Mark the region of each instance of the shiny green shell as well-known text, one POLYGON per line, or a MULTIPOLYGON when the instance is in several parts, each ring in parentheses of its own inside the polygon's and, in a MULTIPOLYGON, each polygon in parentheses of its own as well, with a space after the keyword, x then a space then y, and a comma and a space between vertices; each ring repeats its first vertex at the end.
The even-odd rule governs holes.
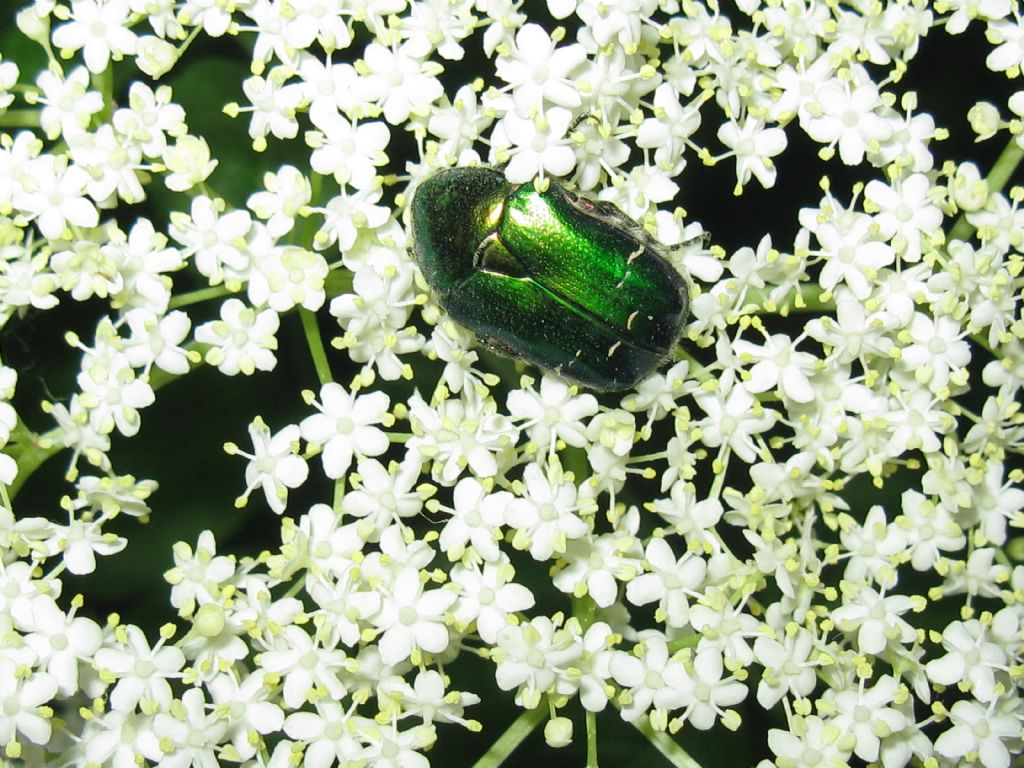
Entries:
POLYGON ((430 176, 417 188, 412 204, 414 256, 439 305, 457 322, 476 333, 485 345, 597 390, 629 389, 660 366, 675 346, 687 313, 687 282, 659 251, 658 245, 638 225, 612 204, 582 198, 554 180, 545 192, 537 192, 533 184, 511 185, 500 171, 489 168, 451 168, 430 176))

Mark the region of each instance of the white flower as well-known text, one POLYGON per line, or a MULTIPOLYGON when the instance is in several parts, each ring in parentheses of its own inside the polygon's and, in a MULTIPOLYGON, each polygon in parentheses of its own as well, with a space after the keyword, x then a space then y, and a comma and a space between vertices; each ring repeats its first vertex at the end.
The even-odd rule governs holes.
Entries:
MULTIPOLYGON (((1024 28, 1019 19, 1001 19, 988 24, 988 34, 997 47, 989 53, 986 59, 986 67, 996 72, 1009 70, 1013 68, 1020 69, 1024 63, 1024 28)), ((995 6, 993 10, 999 7, 995 6)))
POLYGON ((771 428, 778 418, 777 412, 762 407, 744 386, 727 383, 713 393, 699 392, 695 396, 698 406, 708 415, 699 422, 704 444, 710 447, 728 445, 741 461, 753 463, 757 454, 754 436, 771 428))
POLYGON ((637 129, 637 147, 656 149, 655 157, 658 162, 670 162, 681 154, 695 131, 701 126, 701 115, 699 109, 692 106, 683 107, 679 100, 679 93, 670 83, 662 83, 655 92, 653 102, 655 108, 654 117, 646 118, 637 129))
POLYGON ((812 661, 815 639, 806 628, 797 628, 795 632, 786 632, 781 640, 764 635, 755 638, 753 649, 754 656, 764 670, 757 691, 757 702, 766 710, 773 708, 787 693, 796 698, 806 697, 813 691, 817 680, 815 673, 816 662, 812 661))
POLYGON ((488 562, 498 561, 500 554, 498 543, 501 539, 506 510, 513 498, 512 494, 504 491, 489 494, 476 478, 462 478, 453 490, 453 506, 449 508, 439 506, 435 507, 451 515, 440 532, 438 544, 452 562, 467 557, 471 559, 478 557, 488 562))
MULTIPOLYGON (((347 688, 343 681, 343 673, 348 666, 346 653, 340 649, 323 645, 301 627, 293 624, 283 629, 272 646, 260 654, 260 667, 268 672, 279 675, 283 680, 283 699, 288 708, 293 710, 301 708, 308 700, 340 700, 347 694, 347 688), (313 695, 316 688, 322 688, 329 695, 322 697, 313 695)), ((284 729, 288 731, 287 721, 284 729)))
POLYGON ((851 750, 850 740, 841 728, 815 715, 793 717, 790 724, 791 730, 771 729, 768 734, 768 744, 780 763, 796 765, 805 764, 809 761, 824 766, 846 766, 851 750))
POLYGON ((186 0, 179 10, 179 16, 190 25, 201 26, 206 33, 212 37, 220 37, 228 31, 231 25, 231 12, 216 0, 186 0))
POLYGON ((671 531, 685 538, 689 547, 699 544, 713 547, 714 536, 713 531, 723 514, 724 510, 721 500, 716 498, 698 499, 697 493, 691 484, 683 480, 678 480, 671 485, 669 498, 659 498, 650 503, 650 509, 656 513, 672 527, 671 531))
POLYGON ((688 684, 683 692, 688 701, 683 712, 673 720, 670 726, 673 730, 686 723, 700 730, 710 730, 720 717, 727 723, 739 724, 738 714, 723 708, 737 704, 745 699, 747 692, 746 686, 731 675, 723 678, 724 667, 722 654, 716 648, 699 648, 692 661, 692 670, 689 674, 688 684))
MULTIPOLYGON (((852 290, 840 286, 836 294, 835 319, 827 315, 812 320, 804 327, 807 335, 832 348, 830 358, 841 364, 848 364, 858 359, 870 357, 888 357, 895 348, 894 334, 898 326, 896 318, 890 313, 883 311, 868 314, 864 304, 854 296, 852 290)), ((825 270, 836 261, 831 261, 826 264, 825 270)))
POLYGON ((205 530, 200 533, 194 550, 186 542, 180 541, 173 546, 174 566, 163 575, 172 586, 170 601, 173 606, 179 609, 179 615, 190 616, 198 603, 216 602, 222 588, 235 574, 235 562, 233 556, 216 555, 216 539, 211 531, 205 530))
MULTIPOLYGON (((732 603, 721 590, 706 590, 699 602, 692 605, 689 612, 689 624, 700 636, 697 650, 715 649, 733 669, 737 664, 747 668, 753 661, 754 655, 749 640, 760 636, 763 631, 754 616, 749 613, 742 602, 732 603)), ((735 572, 740 566, 731 555, 723 553, 709 558, 707 562, 710 579, 718 579, 723 572, 735 572)))
POLYGON ((83 169, 75 165, 69 165, 66 156, 44 155, 32 161, 30 168, 32 184, 22 192, 15 192, 13 204, 33 219, 43 236, 50 239, 64 238, 70 227, 95 227, 98 223, 98 212, 93 203, 84 195, 90 178, 83 169))
POLYGON ((306 133, 306 141, 313 150, 310 156, 310 165, 318 174, 333 175, 339 184, 348 184, 359 190, 371 188, 377 175, 376 167, 387 163, 387 156, 383 151, 390 141, 390 133, 386 124, 379 121, 353 122, 334 111, 326 114, 314 115, 314 124, 320 130, 306 133))
POLYGON ((19 74, 19 69, 16 63, 10 62, 0 62, 0 112, 5 110, 14 102, 14 96, 10 91, 13 85, 17 82, 19 74))
POLYGON ((583 653, 582 644, 566 629, 557 627, 547 616, 539 616, 519 625, 506 627, 497 634, 497 647, 491 654, 497 665, 495 675, 498 686, 503 690, 517 689, 516 703, 527 709, 534 709, 539 705, 542 693, 551 693, 564 695, 573 692, 576 686, 568 671, 583 653))
POLYGON ((438 150, 439 158, 444 161, 456 161, 464 152, 469 151, 493 120, 479 102, 476 93, 471 86, 467 85, 460 88, 452 99, 450 106, 435 106, 432 110, 426 126, 430 133, 442 140, 438 150))
POLYGON ((110 240, 100 247, 109 263, 115 264, 117 273, 121 279, 121 286, 112 302, 112 306, 139 307, 161 315, 167 311, 170 299, 171 278, 164 273, 175 271, 185 266, 182 254, 176 249, 167 246, 167 236, 154 230, 153 223, 144 217, 135 221, 127 235, 119 230, 112 230, 110 240))
POLYGON ((512 500, 506 512, 506 522, 515 532, 511 544, 518 549, 527 549, 535 560, 549 560, 554 553, 564 554, 569 540, 585 536, 589 531, 589 525, 578 515, 587 504, 579 499, 577 485, 564 477, 557 463, 549 464, 547 476, 537 464, 530 463, 524 471, 522 495, 512 500))
POLYGON ((192 323, 184 312, 174 311, 163 317, 159 317, 148 309, 136 308, 125 313, 124 321, 130 330, 132 336, 124 342, 124 352, 130 364, 137 368, 144 368, 147 374, 152 364, 171 374, 184 375, 190 369, 188 353, 181 345, 188 335, 192 323))
POLYGON ((917 382, 928 385, 933 392, 945 388, 956 375, 969 364, 971 357, 970 347, 963 339, 965 331, 958 320, 946 315, 931 316, 920 312, 915 312, 909 328, 904 330, 910 344, 899 350, 900 362, 906 371, 912 374, 917 382))
POLYGON ((838 144, 840 159, 847 165, 857 165, 861 163, 867 150, 890 137, 893 129, 889 120, 879 114, 884 106, 877 88, 873 83, 856 83, 831 81, 821 87, 817 94, 815 115, 806 120, 805 129, 812 139, 833 147, 838 144))
POLYGON ((50 596, 40 595, 33 598, 27 611, 21 614, 19 629, 25 633, 24 642, 36 655, 36 663, 39 668, 50 674, 57 683, 61 693, 68 696, 76 692, 79 686, 79 664, 89 664, 102 642, 102 631, 94 621, 88 618, 74 616, 74 609, 66 614, 50 596))
POLYGON ((626 597, 632 604, 639 606, 658 601, 655 619, 671 627, 685 627, 689 619, 689 598, 700 597, 698 589, 703 583, 706 573, 706 564, 703 559, 688 552, 677 558, 666 539, 653 538, 645 549, 643 563, 646 572, 631 579, 627 584, 626 597))
POLYGON ((269 428, 259 416, 247 428, 253 444, 253 453, 246 453, 231 443, 226 446, 230 453, 250 459, 246 467, 246 488, 235 504, 244 505, 250 493, 258 487, 262 488, 267 503, 276 514, 282 514, 287 503, 288 489, 294 489, 304 483, 308 475, 308 466, 303 458, 297 454, 300 431, 298 425, 288 425, 272 436, 269 428))
POLYGON ((908 450, 920 450, 926 453, 937 452, 941 445, 939 437, 952 431, 956 423, 951 415, 941 407, 940 401, 926 389, 918 388, 901 397, 894 398, 886 416, 891 432, 890 438, 886 447, 891 456, 897 456, 908 450))
POLYGON ((177 138, 174 145, 169 145, 163 150, 162 159, 169 172, 164 178, 164 182, 168 189, 177 192, 184 192, 201 184, 213 173, 219 161, 211 158, 210 148, 204 139, 189 135, 184 135, 177 138))
POLYGON ((231 673, 218 675, 207 684, 215 712, 224 714, 228 722, 228 732, 224 737, 229 738, 241 759, 249 759, 256 753, 258 745, 252 737, 253 732, 261 734, 270 734, 281 730, 284 720, 284 714, 280 706, 271 699, 274 695, 265 683, 265 675, 261 672, 254 672, 239 680, 231 673))
POLYGON ((499 157, 505 156, 509 159, 504 173, 511 184, 519 184, 527 182, 539 175, 543 177, 545 173, 556 176, 567 176, 577 161, 566 134, 574 116, 569 110, 559 107, 553 107, 532 117, 524 118, 513 112, 507 113, 495 127, 493 145, 500 148, 499 157))
POLYGON ((451 683, 437 671, 433 669, 417 673, 412 687, 401 678, 389 678, 382 681, 378 688, 378 693, 381 699, 391 699, 382 703, 382 707, 393 708, 393 712, 401 719, 412 716, 421 716, 425 725, 434 722, 446 722, 470 725, 463 717, 465 707, 480 702, 479 697, 471 693, 444 690, 451 683))
POLYGON ((815 392, 808 376, 815 370, 817 361, 812 354, 796 351, 794 340, 784 334, 774 334, 767 337, 763 346, 742 339, 734 342, 733 348, 743 363, 754 362, 749 372, 750 378, 744 384, 751 392, 762 393, 776 387, 787 397, 798 403, 808 403, 814 400, 815 392))
POLYGON ((657 0, 623 0, 613 5, 606 4, 597 0, 580 0, 576 12, 588 33, 599 46, 604 46, 614 40, 628 51, 632 50, 640 40, 643 21, 651 18, 657 7, 657 0))
MULTIPOLYGON (((352 585, 347 579, 360 556, 365 541, 359 534, 356 523, 342 524, 343 516, 326 504, 320 503, 314 505, 298 519, 298 530, 289 538, 288 549, 295 566, 307 564, 318 580, 328 574, 344 581, 337 585, 338 596, 347 598, 346 589, 352 585)), ((328 580, 328 586, 335 586, 328 580)))
POLYGON ((621 712, 623 719, 634 723, 653 706, 655 710, 651 717, 663 728, 669 711, 676 709, 688 703, 692 695, 685 666, 677 657, 670 656, 664 636, 652 631, 632 653, 617 650, 610 660, 609 667, 611 674, 617 683, 625 688, 621 712))
POLYGON ((943 218, 942 210, 933 202, 932 184, 925 174, 913 174, 891 186, 877 180, 869 181, 864 190, 865 198, 878 212, 873 216, 884 237, 893 239, 893 244, 897 252, 910 263, 921 259, 922 249, 940 228, 943 218))
POLYGON ((919 571, 929 570, 940 558, 942 552, 956 552, 966 544, 966 537, 948 509, 944 506, 935 504, 933 500, 912 489, 908 489, 901 496, 901 514, 895 521, 903 531, 911 557, 912 568, 919 571))
POLYGON ((88 515, 78 519, 69 514, 70 520, 67 526, 59 526, 54 531, 60 533, 59 543, 62 550, 63 561, 69 572, 78 575, 90 574, 96 570, 96 555, 110 556, 124 550, 127 545, 127 539, 102 531, 102 520, 92 520, 88 515))
POLYGON ((90 81, 89 71, 84 67, 79 66, 70 71, 63 79, 56 73, 48 69, 41 71, 36 80, 40 93, 35 100, 44 105, 39 117, 41 125, 48 139, 55 139, 62 134, 67 139, 86 131, 92 117, 103 109, 103 99, 100 93, 89 89, 90 81))
POLYGON ((357 739, 355 726, 359 719, 351 715, 339 701, 324 697, 318 697, 315 703, 315 712, 303 711, 290 713, 285 720, 283 731, 291 738, 300 740, 306 744, 303 762, 311 768, 327 768, 336 764, 344 765, 361 757, 363 750, 361 742, 357 739))
MULTIPOLYGON (((296 51, 299 55, 298 71, 312 121, 316 125, 339 113, 352 117, 362 116, 366 110, 365 99, 361 89, 362 77, 351 63, 338 62, 312 55, 302 50, 306 46, 298 46, 296 51)), ((291 28, 291 24, 284 34, 269 36, 275 44, 287 43, 287 31, 291 28)), ((270 2, 258 5, 256 9, 272 7, 270 2)), ((275 13, 275 20, 280 14, 279 8, 275 13)))
POLYGON ((161 86, 154 90, 141 81, 136 81, 131 84, 128 94, 127 107, 121 107, 113 113, 112 124, 117 132, 129 139, 140 148, 144 155, 151 158, 160 158, 167 145, 167 136, 174 137, 186 134, 185 113, 183 108, 170 100, 173 94, 169 86, 161 86))
POLYGON ((91 179, 86 189, 91 198, 107 206, 112 205, 116 197, 129 204, 139 203, 146 197, 139 172, 143 170, 141 150, 132 142, 116 133, 111 126, 105 125, 93 132, 84 133, 69 139, 71 157, 76 163, 90 174, 91 179))
POLYGON ((16 742, 16 737, 20 735, 35 744, 47 744, 51 738, 52 728, 49 716, 44 716, 38 708, 48 703, 58 693, 58 682, 53 676, 46 673, 37 673, 28 675, 19 674, 16 665, 9 660, 3 658, 0 662, 0 701, 4 701, 5 709, 4 717, 0 719, 0 741, 8 745, 16 742))
MULTIPOLYGON (((580 597, 588 594, 599 607, 607 608, 617 600, 619 580, 627 582, 640 572, 640 559, 639 542, 625 530, 570 540, 563 558, 569 564, 555 575, 552 581, 557 588, 564 592, 580 597)), ((635 519, 635 509, 629 517, 635 519)))
POLYGON ((925 670, 930 680, 941 685, 950 686, 966 682, 972 695, 982 702, 992 702, 996 697, 996 674, 1006 668, 1007 658, 1005 649, 990 639, 988 628, 975 619, 965 621, 953 621, 942 630, 942 646, 947 652, 943 657, 933 659, 927 663, 925 670))
POLYGON ((737 190, 748 183, 753 174, 765 189, 774 186, 776 175, 776 168, 770 159, 784 152, 787 145, 785 132, 781 128, 768 127, 760 120, 748 118, 742 125, 732 122, 722 123, 717 134, 720 141, 732 150, 736 160, 737 190))
POLYGON ((459 61, 464 57, 464 49, 458 42, 471 34, 478 19, 470 13, 470 6, 467 2, 453 8, 444 0, 429 0, 425 2, 412 4, 409 15, 402 17, 402 35, 408 39, 406 45, 411 56, 424 60, 434 48, 442 58, 459 61))
POLYGON ((224 375, 233 376, 238 374, 251 375, 257 370, 272 370, 277 362, 273 351, 277 348, 276 332, 279 326, 278 314, 269 308, 258 313, 238 299, 229 298, 221 306, 221 319, 202 324, 195 331, 196 341, 210 345, 205 354, 206 363, 217 367, 224 375))
POLYGON ((924 600, 921 596, 887 595, 867 585, 846 585, 843 596, 843 604, 832 611, 831 618, 842 631, 856 634, 857 645, 861 652, 874 655, 881 653, 889 643, 904 644, 912 642, 916 637, 914 629, 902 616, 906 611, 923 609, 924 600))
POLYGON ((189 215, 174 211, 171 215, 170 236, 183 246, 181 253, 184 258, 194 257, 194 262, 199 272, 209 278, 211 285, 216 285, 227 279, 242 280, 248 275, 252 256, 246 252, 245 240, 252 226, 251 216, 245 210, 237 210, 224 213, 225 204, 223 200, 210 198, 204 195, 199 195, 193 199, 189 215))
POLYGON ((1007 768, 1011 763, 1011 755, 1006 742, 1015 745, 1014 751, 1019 750, 1020 731, 1019 714, 1019 701, 1012 696, 1001 700, 995 700, 987 707, 971 700, 961 700, 954 703, 950 710, 950 720, 952 727, 940 734, 935 741, 935 751, 945 757, 952 759, 962 758, 971 753, 976 753, 980 764, 990 768, 1007 768))
POLYGON ((408 567, 402 569, 396 577, 394 583, 384 596, 380 612, 370 620, 382 633, 378 640, 381 658, 385 664, 393 665, 408 658, 419 651, 438 654, 448 648, 449 634, 444 621, 444 615, 458 597, 456 591, 442 588, 426 590, 417 568, 408 567))
POLYGON ((361 524, 360 531, 366 531, 366 541, 378 541, 382 531, 400 518, 409 518, 418 514, 423 506, 423 495, 413 490, 420 476, 421 462, 415 457, 400 464, 394 463, 386 467, 373 458, 358 462, 355 474, 348 475, 355 488, 343 497, 342 508, 346 514, 362 518, 366 525, 361 524))
POLYGON ((127 436, 135 435, 142 424, 138 410, 153 404, 156 395, 146 380, 137 378, 130 361, 124 353, 105 348, 85 355, 82 362, 82 370, 76 379, 81 389, 81 403, 88 409, 90 423, 101 433, 109 433, 115 429, 127 436))
POLYGON ((597 399, 590 393, 575 393, 566 382, 545 375, 541 380, 539 391, 532 387, 511 390, 507 399, 507 405, 510 415, 523 420, 521 427, 526 430, 532 441, 541 449, 553 455, 559 440, 576 447, 585 447, 586 435, 583 425, 585 419, 596 414, 598 410, 597 399))
POLYGON ((393 423, 393 418, 387 413, 390 403, 389 397, 383 392, 372 392, 368 394, 355 396, 336 383, 330 382, 321 387, 320 402, 314 400, 311 392, 306 395, 307 400, 321 412, 305 418, 300 425, 303 438, 312 444, 322 447, 322 457, 325 473, 329 478, 336 479, 342 477, 347 471, 355 454, 364 457, 378 456, 385 452, 389 444, 387 435, 375 425, 380 424, 387 426, 393 423))
POLYGON ((161 712, 156 715, 153 725, 154 734, 160 739, 160 749, 166 755, 159 761, 166 763, 172 760, 181 765, 212 765, 216 763, 216 748, 228 728, 227 721, 217 713, 208 709, 203 688, 193 687, 184 692, 176 707, 172 706, 168 712, 161 712))
POLYGON ((299 124, 296 118, 296 112, 304 98, 302 86, 296 83, 285 83, 284 67, 271 70, 267 78, 255 75, 244 80, 242 84, 244 94, 252 106, 239 108, 238 112, 250 112, 249 136, 254 140, 254 146, 258 149, 266 146, 265 138, 269 133, 280 139, 291 139, 298 135, 299 124))
POLYGON ((151 761, 159 761, 162 755, 159 746, 159 741, 153 732, 153 716, 134 711, 126 712, 115 708, 99 717, 91 718, 83 729, 84 758, 96 764, 108 764, 112 766, 131 766, 140 755, 151 761))
POLYGON ((261 219, 266 220, 269 234, 275 238, 282 237, 292 230, 296 217, 310 201, 312 193, 309 179, 294 166, 284 165, 275 173, 267 172, 263 177, 264 191, 255 192, 248 197, 247 206, 261 219))
POLYGON ((591 712, 599 712, 604 710, 614 689, 608 682, 611 677, 610 663, 615 653, 610 646, 619 639, 606 622, 598 621, 591 625, 586 631, 582 639, 584 652, 582 657, 576 664, 575 668, 579 671, 580 701, 584 708, 591 712))
POLYGON ((90 71, 97 74, 107 69, 111 57, 118 61, 126 54, 131 54, 135 52, 136 34, 127 26, 130 10, 128 0, 71 0, 71 21, 56 28, 53 33, 53 44, 64 51, 73 52, 83 49, 84 62, 90 71))
POLYGON ((545 100, 552 105, 571 109, 581 105, 581 97, 575 83, 574 75, 586 58, 586 53, 582 45, 576 44, 557 46, 544 28, 537 24, 530 23, 522 26, 516 33, 515 44, 506 56, 498 56, 495 62, 495 73, 509 84, 518 115, 528 117, 536 110, 543 110, 545 100))
MULTIPOLYGON (((320 250, 336 245, 342 253, 344 258, 352 256, 351 252, 361 236, 368 237, 388 222, 390 212, 388 208, 377 204, 381 199, 383 190, 376 188, 353 190, 343 187, 338 194, 332 197, 323 208, 313 209, 325 218, 314 239, 315 246, 320 250)), ((353 269, 364 265, 353 261, 353 269)))
POLYGON ((435 409, 428 406, 417 391, 409 401, 410 415, 414 436, 407 444, 410 451, 418 451, 423 458, 432 461, 432 475, 437 483, 452 486, 460 474, 468 467, 479 477, 492 477, 498 473, 499 465, 495 455, 507 451, 514 443, 518 433, 506 417, 498 414, 493 401, 466 404, 463 400, 451 399, 445 400, 435 409))
MULTIPOLYGON (((380 275, 374 265, 367 264, 357 271, 352 281, 356 294, 342 294, 332 299, 329 310, 346 330, 338 345, 346 350, 353 361, 368 364, 361 377, 364 385, 372 384, 374 377, 370 365, 387 381, 412 378, 412 366, 403 362, 401 356, 419 350, 426 341, 412 326, 403 328, 415 303, 412 270, 406 265, 402 271, 383 266, 384 276, 380 275)), ((391 251, 373 253, 375 257, 391 251)))
POLYGON ((71 293, 72 298, 78 301, 84 301, 95 296, 105 299, 108 295, 120 293, 123 289, 123 283, 116 264, 111 261, 100 247, 95 243, 83 240, 71 242, 67 249, 58 251, 50 258, 50 265, 61 284, 62 289, 71 293))
MULTIPOLYGON (((136 39, 136 63, 140 70, 156 81, 172 69, 179 59, 179 49, 164 39, 151 35, 144 35, 136 39)), ((152 16, 149 21, 153 21, 152 16)))
POLYGON ((479 564, 469 567, 458 563, 451 571, 451 581, 460 587, 459 596, 452 608, 457 630, 463 631, 475 622, 476 632, 485 643, 494 644, 499 631, 511 623, 516 612, 524 611, 534 606, 535 598, 529 589, 513 581, 514 570, 508 561, 508 557, 502 553, 497 561, 479 564))
POLYGON ((881 739, 888 735, 902 731, 907 723, 905 715, 893 705, 895 701, 902 698, 906 692, 895 678, 889 675, 883 675, 870 686, 862 685, 859 690, 827 691, 825 696, 836 709, 830 722, 841 729, 854 739, 853 753, 869 764, 878 760, 881 739))
POLYGON ((432 103, 443 95, 443 87, 437 77, 443 68, 435 62, 425 62, 415 56, 407 43, 394 50, 374 42, 366 47, 362 62, 368 72, 368 76, 360 82, 360 88, 369 101, 380 103, 386 121, 393 125, 399 125, 408 119, 411 114, 423 118, 429 114, 432 103))
POLYGON ((109 674, 116 680, 109 694, 110 705, 115 710, 130 714, 139 705, 144 711, 152 711, 158 708, 166 709, 171 705, 172 693, 169 679, 176 678, 186 663, 185 657, 177 647, 165 643, 167 638, 163 637, 152 647, 141 629, 134 625, 121 625, 116 630, 117 645, 106 645, 95 652, 95 662, 98 669, 109 674))
POLYGON ((907 550, 906 537, 900 527, 887 523, 884 506, 874 505, 868 511, 863 523, 843 518, 840 538, 845 550, 850 554, 843 576, 847 581, 860 582, 874 579, 880 586, 891 588, 896 585, 897 577, 898 556, 907 550))

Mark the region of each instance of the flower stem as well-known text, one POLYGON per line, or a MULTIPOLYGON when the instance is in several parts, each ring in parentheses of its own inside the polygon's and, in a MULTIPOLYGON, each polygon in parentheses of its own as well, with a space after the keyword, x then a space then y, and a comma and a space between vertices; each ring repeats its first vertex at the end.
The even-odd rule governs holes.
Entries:
POLYGON ((40 111, 35 109, 16 109, 5 112, 0 119, 0 127, 7 128, 35 128, 40 126, 40 111))
POLYGON ((492 745, 482 757, 474 764, 473 768, 496 768, 502 764, 528 735, 542 722, 546 715, 545 709, 541 706, 531 710, 524 710, 520 715, 492 745))
POLYGON ((661 731, 657 731, 651 727, 646 717, 642 717, 632 725, 642 732, 651 744, 677 768, 703 768, 700 764, 692 757, 673 739, 667 734, 661 731))
POLYGON ((596 713, 587 710, 586 715, 587 753, 587 759, 586 768, 599 768, 598 762, 597 739, 597 730, 596 713))
MULTIPOLYGON (((13 482, 7 490, 9 494, 8 502, 15 497, 23 484, 39 466, 52 456, 64 449, 64 445, 59 440, 49 439, 44 439, 30 430, 19 418, 5 451, 17 462, 18 472, 13 482)), ((59 428, 55 431, 59 437, 60 432, 59 428)))
POLYGON ((315 313, 300 307, 299 312, 302 322, 304 331, 317 374, 321 384, 333 381, 333 379, 322 340, 315 313))
POLYGON ((211 299, 227 296, 230 292, 224 285, 218 285, 187 292, 172 297, 169 303, 169 309, 176 309, 211 299))
POLYGON ((1000 155, 986 179, 990 192, 998 190, 1002 191, 1019 165, 1024 156, 1024 151, 1015 139, 1011 140, 1000 155))

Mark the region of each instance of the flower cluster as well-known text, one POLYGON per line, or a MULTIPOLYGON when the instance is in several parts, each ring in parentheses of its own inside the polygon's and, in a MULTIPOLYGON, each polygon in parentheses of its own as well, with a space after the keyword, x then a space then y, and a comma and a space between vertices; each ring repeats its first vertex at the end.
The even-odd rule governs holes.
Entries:
POLYGON ((1014 530, 1024 527, 1024 451, 1023 190, 1002 188, 1024 151, 1024 90, 1002 104, 979 102, 969 116, 979 139, 1006 138, 1009 148, 988 179, 970 160, 937 166, 931 145, 949 134, 899 83, 925 37, 985 29, 989 69, 1016 77, 1024 64, 1024 21, 1010 0, 851 3, 739 0, 730 15, 696 0, 548 0, 545 7, 513 0, 35 0, 17 13, 17 35, 38 44, 49 65, 38 73, 0 56, 0 323, 14 330, 28 316, 83 302, 102 309, 92 335, 65 334, 77 372, 63 401, 41 403, 52 426, 36 434, 13 405, 20 371, 0 364, 0 744, 12 763, 37 766, 186 766, 422 768, 449 730, 492 731, 467 664, 485 664, 519 717, 476 765, 497 767, 535 726, 553 748, 575 742, 573 716, 586 722, 587 768, 598 766, 598 723, 621 717, 676 765, 689 765, 689 731, 748 731, 760 765, 1007 766, 1023 750, 1024 570, 1014 530), (410 203, 420 182, 442 167, 485 164, 501 168, 511 185, 559 179, 642 225, 688 278, 692 311, 676 356, 629 393, 589 393, 549 372, 511 373, 437 305, 411 257, 410 203), (129 542, 116 519, 158 513, 156 483, 118 471, 111 450, 134 438, 164 384, 198 370, 217 369, 229 387, 260 387, 258 373, 275 369, 281 328, 302 323, 320 380, 292 396, 306 408, 296 423, 271 425, 258 414, 233 435, 195 434, 238 457, 238 506, 280 524, 280 537, 258 557, 227 554, 210 531, 182 531, 166 576, 176 620, 149 634, 125 611, 98 621, 85 597, 64 594, 65 574, 110 573, 129 542), (735 168, 735 191, 781 181, 774 161, 797 134, 818 145, 821 160, 862 174, 850 192, 821 181, 817 204, 790 212, 799 229, 791 244, 749 231, 747 245, 727 254, 672 205, 693 160, 735 168), (237 201, 216 192, 226 172, 168 83, 198 55, 201 36, 246 52, 243 102, 222 104, 225 121, 244 121, 255 154, 274 146, 290 159, 237 201), (58 510, 23 506, 17 490, 45 460, 67 462, 58 510), (313 477, 332 488, 332 497, 298 504, 313 477), (323 348, 314 313, 334 324, 333 357, 323 348), (331 363, 356 375, 336 381, 331 363))

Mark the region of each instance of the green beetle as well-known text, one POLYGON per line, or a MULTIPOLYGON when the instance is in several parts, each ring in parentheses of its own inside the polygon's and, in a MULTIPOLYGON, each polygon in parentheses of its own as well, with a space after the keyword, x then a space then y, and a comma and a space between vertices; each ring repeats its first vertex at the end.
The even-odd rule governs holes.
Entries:
POLYGON ((483 167, 446 169, 433 174, 418 186, 412 204, 414 256, 439 305, 463 326, 476 332, 485 345, 597 390, 626 390, 658 368, 674 348, 687 312, 688 288, 685 279, 666 259, 645 231, 613 204, 582 198, 552 179, 546 192, 537 192, 533 184, 511 185, 500 170, 483 167))

